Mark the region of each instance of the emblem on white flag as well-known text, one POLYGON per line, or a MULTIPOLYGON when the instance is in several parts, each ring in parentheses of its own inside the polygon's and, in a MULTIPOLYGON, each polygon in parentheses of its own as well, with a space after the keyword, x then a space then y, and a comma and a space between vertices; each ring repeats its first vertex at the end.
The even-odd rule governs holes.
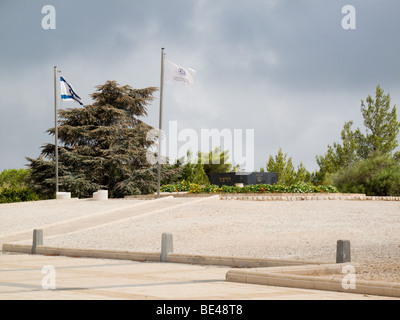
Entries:
POLYGON ((182 85, 186 85, 190 88, 192 88, 194 84, 194 78, 195 70, 188 68, 180 66, 168 60, 165 60, 164 69, 164 79, 167 83, 172 84, 182 85))

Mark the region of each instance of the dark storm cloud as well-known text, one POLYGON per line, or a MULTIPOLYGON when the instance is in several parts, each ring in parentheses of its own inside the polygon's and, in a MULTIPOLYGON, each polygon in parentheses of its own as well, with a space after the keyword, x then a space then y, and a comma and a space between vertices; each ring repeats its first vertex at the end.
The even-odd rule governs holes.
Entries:
MULTIPOLYGON (((327 144, 338 140, 344 121, 353 120, 360 122, 359 102, 373 92, 379 82, 385 90, 390 91, 395 104, 400 98, 398 74, 400 70, 398 37, 400 4, 397 0, 322 1, 318 0, 290 1, 286 0, 216 1, 201 0, 185 1, 136 1, 120 0, 52 1, 2 0, 0 6, 0 168, 23 167, 25 156, 37 157, 41 145, 52 138, 44 133, 53 123, 53 66, 58 64, 87 104, 96 85, 112 80, 135 87, 159 86, 160 49, 165 46, 168 60, 196 69, 195 89, 191 92, 169 86, 165 91, 165 127, 169 120, 177 120, 180 129, 189 127, 198 131, 203 128, 256 129, 256 168, 265 164, 269 154, 277 152, 279 145, 294 158, 295 163, 302 161, 309 167, 315 166, 314 155, 324 152, 327 144), (41 26, 42 6, 52 4, 56 8, 57 30, 43 30, 41 26), (349 4, 356 8, 357 30, 345 30, 341 27, 342 7, 349 4)), ((158 98, 149 108, 148 122, 156 127, 158 118, 158 98)))

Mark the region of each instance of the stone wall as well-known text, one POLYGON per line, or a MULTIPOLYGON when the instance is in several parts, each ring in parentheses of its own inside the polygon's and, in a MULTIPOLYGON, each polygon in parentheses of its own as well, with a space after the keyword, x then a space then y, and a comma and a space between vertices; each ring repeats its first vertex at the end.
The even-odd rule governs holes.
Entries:
MULTIPOLYGON (((333 193, 205 193, 201 194, 185 192, 162 192, 159 197, 167 197, 171 196, 176 197, 207 197, 217 195, 219 195, 221 200, 236 200, 259 201, 295 201, 318 200, 347 200, 370 201, 400 201, 400 197, 388 196, 367 196, 364 194, 355 194, 333 193)), ((127 196, 124 199, 149 200, 156 199, 158 194, 153 194, 151 195, 127 196)))

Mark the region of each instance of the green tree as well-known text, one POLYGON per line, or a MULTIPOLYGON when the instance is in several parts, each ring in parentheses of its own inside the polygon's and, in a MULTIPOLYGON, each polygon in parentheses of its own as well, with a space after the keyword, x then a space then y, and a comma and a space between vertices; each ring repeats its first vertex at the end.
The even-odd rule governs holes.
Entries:
POLYGON ((359 161, 368 159, 372 155, 380 154, 389 157, 395 156, 394 151, 398 144, 397 136, 400 128, 400 124, 397 120, 397 115, 396 106, 390 107, 391 101, 390 94, 384 94, 384 90, 379 85, 376 87, 375 100, 369 95, 365 102, 361 99, 361 112, 364 119, 365 134, 359 128, 353 131, 352 129, 353 121, 346 122, 341 133, 341 143, 334 143, 333 146, 328 145, 328 151, 323 155, 316 156, 316 161, 319 166, 319 170, 313 174, 313 180, 319 183, 323 183, 329 174, 343 170, 353 165, 359 161))
POLYGON ((366 159, 372 154, 380 153, 381 154, 391 154, 398 145, 397 137, 399 133, 400 124, 397 120, 397 115, 396 106, 390 107, 391 99, 389 93, 385 95, 383 89, 378 85, 376 89, 375 100, 369 95, 366 100, 367 105, 362 99, 361 104, 361 110, 364 120, 364 124, 366 128, 366 134, 360 136, 360 156, 362 159, 366 159))
MULTIPOLYGON (((59 172, 60 190, 69 191, 77 197, 90 197, 94 191, 101 189, 107 189, 112 197, 121 197, 134 194, 146 194, 154 192, 157 187, 157 172, 156 167, 148 162, 145 151, 155 143, 147 138, 147 134, 152 127, 139 119, 147 115, 147 106, 153 99, 153 95, 157 88, 134 89, 127 85, 121 87, 114 81, 107 81, 104 85, 100 85, 92 96, 94 103, 81 108, 71 108, 64 110, 59 110, 58 131, 58 136, 61 143, 59 147, 59 172)), ((55 186, 54 170, 55 164, 55 152, 54 144, 46 144, 43 148, 41 155, 36 159, 27 158, 30 162, 32 182, 40 192, 50 195, 54 194, 55 186)), ((164 182, 173 178, 177 170, 165 170, 165 165, 161 175, 164 182)), ((56 129, 52 128, 47 132, 54 135, 56 129)))
POLYGON ((0 203, 9 203, 14 202, 29 201, 40 200, 42 197, 33 191, 28 182, 29 180, 28 178, 30 174, 29 170, 25 169, 10 169, 4 171, 0 173, 0 203))
POLYGON ((366 159, 358 161, 353 165, 340 171, 327 175, 327 181, 337 187, 341 192, 348 193, 362 193, 371 196, 400 196, 400 167, 398 161, 386 154, 374 153, 366 159))
MULTIPOLYGON (((193 157, 193 155, 190 149, 187 152, 187 156, 186 161, 183 166, 183 169, 181 175, 181 180, 184 180, 188 182, 193 183, 200 185, 205 185, 209 183, 209 180, 204 169, 204 167, 201 161, 201 159, 199 156, 194 162, 193 157)), ((183 162, 183 159, 180 159, 179 162, 183 162)))
POLYGON ((27 183, 27 178, 29 174, 29 170, 25 169, 10 169, 6 170, 3 170, 0 174, 0 190, 3 188, 23 188, 28 186, 27 183))
POLYGON ((332 173, 346 168, 354 163, 360 159, 359 152, 359 146, 360 132, 358 128, 354 133, 351 128, 354 122, 350 121, 344 124, 344 127, 341 132, 341 137, 342 143, 334 143, 333 146, 328 145, 328 149, 324 156, 320 155, 316 157, 316 161, 319 166, 319 170, 315 172, 313 178, 314 182, 318 183, 322 183, 325 179, 326 174, 332 173))
POLYGON ((302 163, 298 166, 296 170, 292 162, 292 157, 288 158, 288 154, 283 154, 282 148, 280 148, 277 155, 274 158, 271 154, 267 163, 266 168, 268 172, 278 172, 278 184, 286 185, 290 185, 301 182, 305 182, 309 176, 308 172, 302 163))
POLYGON ((199 152, 199 157, 201 160, 202 165, 203 163, 204 170, 209 178, 211 173, 221 173, 230 172, 231 168, 232 168, 232 164, 228 162, 229 156, 229 150, 222 151, 220 146, 216 147, 212 151, 203 153, 199 152))
MULTIPOLYGON (((207 152, 197 152, 197 157, 194 161, 192 151, 190 150, 187 151, 186 162, 183 157, 177 160, 175 166, 182 166, 183 170, 181 175, 180 180, 184 180, 188 182, 195 183, 200 185, 204 185, 209 184, 210 173, 218 173, 229 172, 233 166, 228 162, 229 156, 229 150, 221 151, 221 147, 215 147, 213 151, 207 152)), ((233 169, 238 171, 239 167, 234 167, 233 169)))

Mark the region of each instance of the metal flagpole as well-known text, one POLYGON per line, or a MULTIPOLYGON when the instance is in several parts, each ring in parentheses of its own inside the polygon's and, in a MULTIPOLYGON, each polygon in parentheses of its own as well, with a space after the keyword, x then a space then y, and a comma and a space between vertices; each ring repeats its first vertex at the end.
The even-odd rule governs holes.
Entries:
POLYGON ((54 66, 54 93, 55 113, 55 167, 56 187, 56 197, 59 190, 58 171, 58 124, 57 117, 58 119, 57 113, 58 109, 57 104, 57 97, 58 99, 57 92, 57 66, 54 66))
POLYGON ((160 192, 161 172, 161 148, 162 128, 162 112, 163 92, 164 72, 164 48, 162 48, 161 57, 161 69, 160 90, 160 100, 159 121, 159 133, 158 140, 159 138, 158 158, 157 179, 157 198, 160 198, 160 192))

